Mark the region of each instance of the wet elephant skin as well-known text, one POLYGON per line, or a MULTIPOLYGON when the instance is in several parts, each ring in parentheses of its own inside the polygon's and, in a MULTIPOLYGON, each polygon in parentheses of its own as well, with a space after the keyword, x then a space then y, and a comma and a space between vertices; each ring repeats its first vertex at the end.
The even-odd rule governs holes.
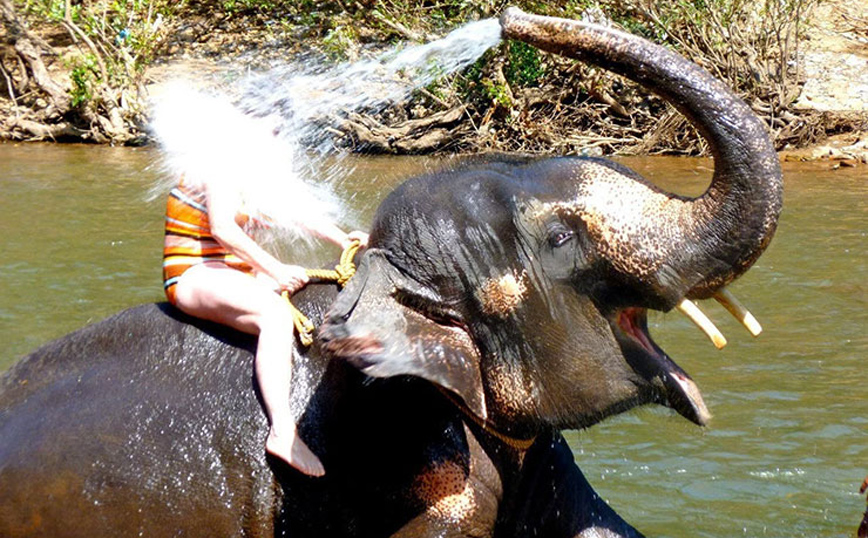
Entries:
MULTIPOLYGON (((321 379, 315 389, 301 381, 294 388, 294 397, 311 400, 301 421, 301 433, 321 456, 328 472, 324 479, 307 478, 263 454, 266 423, 252 379, 252 339, 226 329, 186 318, 166 304, 136 307, 45 346, 3 375, 0 406, 0 536, 35 536, 390 536, 410 528, 416 536, 492 535, 490 525, 497 526, 496 536, 559 535, 559 527, 569 527, 566 537, 591 524, 618 529, 625 535, 637 535, 596 496, 573 462, 572 453, 558 433, 542 435, 519 463, 519 453, 465 421, 466 417, 430 383, 411 378, 369 379, 340 360, 324 361, 316 348, 304 356, 297 379, 321 379), (447 487, 420 495, 420 479, 443 467, 455 467, 463 477, 472 467, 471 482, 492 485, 473 495, 447 487), (441 501, 457 496, 456 507, 441 501), (440 502, 444 506, 433 512, 427 508, 440 502)), ((299 304, 320 319, 323 305, 335 291, 321 288, 300 294, 299 304)))

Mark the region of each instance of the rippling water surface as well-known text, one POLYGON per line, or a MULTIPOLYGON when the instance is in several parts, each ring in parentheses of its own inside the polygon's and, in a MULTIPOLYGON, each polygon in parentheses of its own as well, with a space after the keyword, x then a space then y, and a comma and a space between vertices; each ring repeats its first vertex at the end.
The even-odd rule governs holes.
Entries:
MULTIPOLYGON (((650 536, 683 537, 769 536, 774 537, 852 537, 866 503, 856 492, 868 469, 868 396, 865 359, 868 348, 868 169, 829 170, 828 165, 785 166, 785 208, 776 238, 754 268, 731 288, 761 321, 766 331, 755 340, 718 306, 709 303, 703 307, 729 339, 729 346, 717 352, 697 330, 677 314, 653 315, 650 329, 657 342, 697 381, 714 416, 709 428, 700 429, 662 408, 644 408, 619 416, 587 431, 567 433, 577 461, 599 493, 629 521, 650 536)), ((163 197, 148 198, 155 179, 150 151, 97 147, 0 144, 0 371, 45 342, 132 305, 162 299, 160 276, 163 197)), ((420 158, 356 159, 354 172, 339 188, 355 208, 352 222, 366 222, 391 185, 435 162, 420 158)), ((623 161, 664 186, 689 194, 700 193, 710 174, 710 160, 653 158, 623 161)), ((320 260, 332 253, 307 253, 305 258, 320 260)))

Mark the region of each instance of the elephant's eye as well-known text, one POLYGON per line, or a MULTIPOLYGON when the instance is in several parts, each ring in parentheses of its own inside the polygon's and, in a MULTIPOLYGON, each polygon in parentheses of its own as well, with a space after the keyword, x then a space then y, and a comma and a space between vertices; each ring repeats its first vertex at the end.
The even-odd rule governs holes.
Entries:
POLYGON ((574 232, 562 226, 556 226, 549 230, 549 241, 552 247, 559 247, 569 241, 573 236, 574 232))

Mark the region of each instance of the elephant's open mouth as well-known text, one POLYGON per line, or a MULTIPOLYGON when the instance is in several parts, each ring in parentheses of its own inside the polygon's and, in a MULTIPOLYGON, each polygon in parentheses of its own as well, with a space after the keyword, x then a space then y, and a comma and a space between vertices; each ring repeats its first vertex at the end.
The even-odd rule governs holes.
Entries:
POLYGON ((635 371, 644 377, 654 386, 660 390, 661 403, 669 406, 689 420, 699 425, 706 425, 711 416, 698 388, 687 373, 668 357, 664 351, 652 340, 647 327, 647 310, 630 307, 616 312, 614 322, 625 356, 635 371))

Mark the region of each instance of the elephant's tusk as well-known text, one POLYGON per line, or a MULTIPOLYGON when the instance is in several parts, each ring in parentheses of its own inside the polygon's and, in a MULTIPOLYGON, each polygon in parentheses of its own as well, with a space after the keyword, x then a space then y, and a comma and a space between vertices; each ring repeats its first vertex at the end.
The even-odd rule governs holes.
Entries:
POLYGON ((685 315, 705 333, 710 339, 717 349, 721 349, 725 346, 727 342, 725 338, 722 334, 706 315, 699 309, 697 305, 690 300, 686 298, 675 307, 685 315))
POLYGON ((714 298, 730 312, 735 318, 739 320, 754 337, 758 336, 762 332, 762 328, 754 316, 745 308, 730 291, 726 289, 722 289, 714 294, 714 298))

